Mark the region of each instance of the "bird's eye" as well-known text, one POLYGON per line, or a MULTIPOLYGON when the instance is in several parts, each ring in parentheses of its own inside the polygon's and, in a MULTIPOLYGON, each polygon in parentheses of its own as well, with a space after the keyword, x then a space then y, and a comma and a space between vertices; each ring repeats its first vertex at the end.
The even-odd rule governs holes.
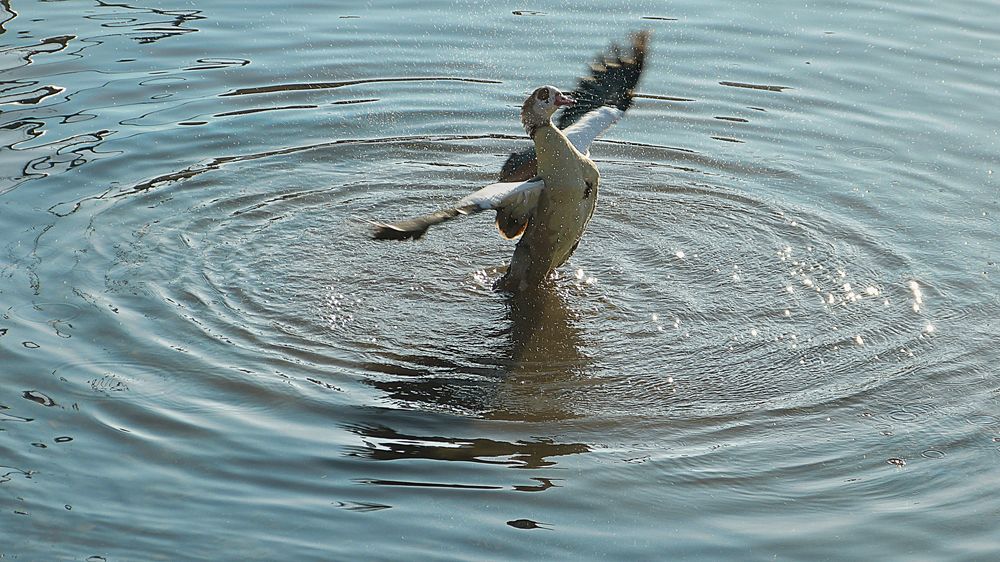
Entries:
POLYGON ((544 101, 549 98, 550 92, 548 88, 541 88, 536 92, 536 96, 538 100, 544 101))

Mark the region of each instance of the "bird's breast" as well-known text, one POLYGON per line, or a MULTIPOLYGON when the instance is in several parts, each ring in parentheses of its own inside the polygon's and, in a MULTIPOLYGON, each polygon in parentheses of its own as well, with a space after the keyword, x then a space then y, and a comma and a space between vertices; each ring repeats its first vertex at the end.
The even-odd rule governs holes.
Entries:
POLYGON ((534 138, 538 157, 538 171, 546 185, 540 196, 533 220, 525 234, 526 241, 540 251, 544 248, 552 267, 556 267, 566 260, 573 251, 584 232, 596 205, 599 175, 595 165, 573 147, 562 133, 551 127, 546 127, 538 132, 534 138))

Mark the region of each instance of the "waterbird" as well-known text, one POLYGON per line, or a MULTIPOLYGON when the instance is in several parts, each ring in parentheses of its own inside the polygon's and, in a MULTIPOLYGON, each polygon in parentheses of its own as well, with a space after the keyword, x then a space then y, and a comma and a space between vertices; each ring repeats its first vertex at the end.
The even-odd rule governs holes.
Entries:
POLYGON ((520 237, 506 273, 494 285, 494 289, 514 293, 537 286, 573 254, 595 210, 600 180, 598 169, 589 156, 589 148, 595 139, 620 120, 630 106, 646 59, 649 33, 641 31, 632 35, 630 48, 624 51, 615 43, 592 64, 589 75, 579 79, 575 90, 569 95, 550 85, 535 88, 522 104, 521 121, 534 146, 511 154, 502 167, 497 181, 463 198, 454 205, 429 214, 393 223, 374 223, 373 239, 419 240, 434 224, 492 209, 497 212, 496 225, 502 235, 509 239, 520 237), (563 108, 555 125, 551 117, 563 108))

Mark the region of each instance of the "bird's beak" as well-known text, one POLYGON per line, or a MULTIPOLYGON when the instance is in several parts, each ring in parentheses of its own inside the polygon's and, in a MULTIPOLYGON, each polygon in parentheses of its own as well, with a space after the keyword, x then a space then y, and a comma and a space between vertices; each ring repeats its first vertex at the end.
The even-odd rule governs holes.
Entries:
POLYGON ((557 94, 553 104, 557 107, 568 107, 572 106, 576 104, 576 100, 569 96, 561 94, 557 94))

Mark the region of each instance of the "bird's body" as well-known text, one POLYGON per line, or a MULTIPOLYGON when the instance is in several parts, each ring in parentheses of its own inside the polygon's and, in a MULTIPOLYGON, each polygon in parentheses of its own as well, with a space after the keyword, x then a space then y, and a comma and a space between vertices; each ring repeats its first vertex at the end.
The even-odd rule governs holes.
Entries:
POLYGON ((538 128, 532 135, 536 153, 538 174, 546 187, 538 193, 537 201, 527 220, 527 224, 514 252, 508 271, 496 285, 499 290, 520 291, 540 283, 550 272, 564 263, 575 250, 595 209, 600 177, 595 164, 576 149, 562 132, 550 124, 538 128))
POLYGON ((641 73, 648 37, 646 32, 634 35, 631 56, 623 56, 619 48, 614 45, 613 56, 602 56, 593 66, 593 76, 581 80, 579 88, 573 93, 583 99, 582 105, 550 85, 535 89, 522 105, 521 120, 533 144, 533 148, 512 154, 501 170, 501 182, 489 185, 462 199, 454 206, 426 215, 390 224, 377 223, 373 236, 377 239, 419 239, 430 226, 459 217, 490 209, 497 210, 496 225, 508 239, 520 236, 507 272, 494 287, 509 292, 524 291, 541 283, 556 268, 562 265, 575 251, 596 207, 600 175, 589 155, 589 147, 597 137, 620 119, 631 104, 635 86, 641 73), (559 129, 552 122, 552 114, 561 107, 571 108, 560 117, 559 129))

